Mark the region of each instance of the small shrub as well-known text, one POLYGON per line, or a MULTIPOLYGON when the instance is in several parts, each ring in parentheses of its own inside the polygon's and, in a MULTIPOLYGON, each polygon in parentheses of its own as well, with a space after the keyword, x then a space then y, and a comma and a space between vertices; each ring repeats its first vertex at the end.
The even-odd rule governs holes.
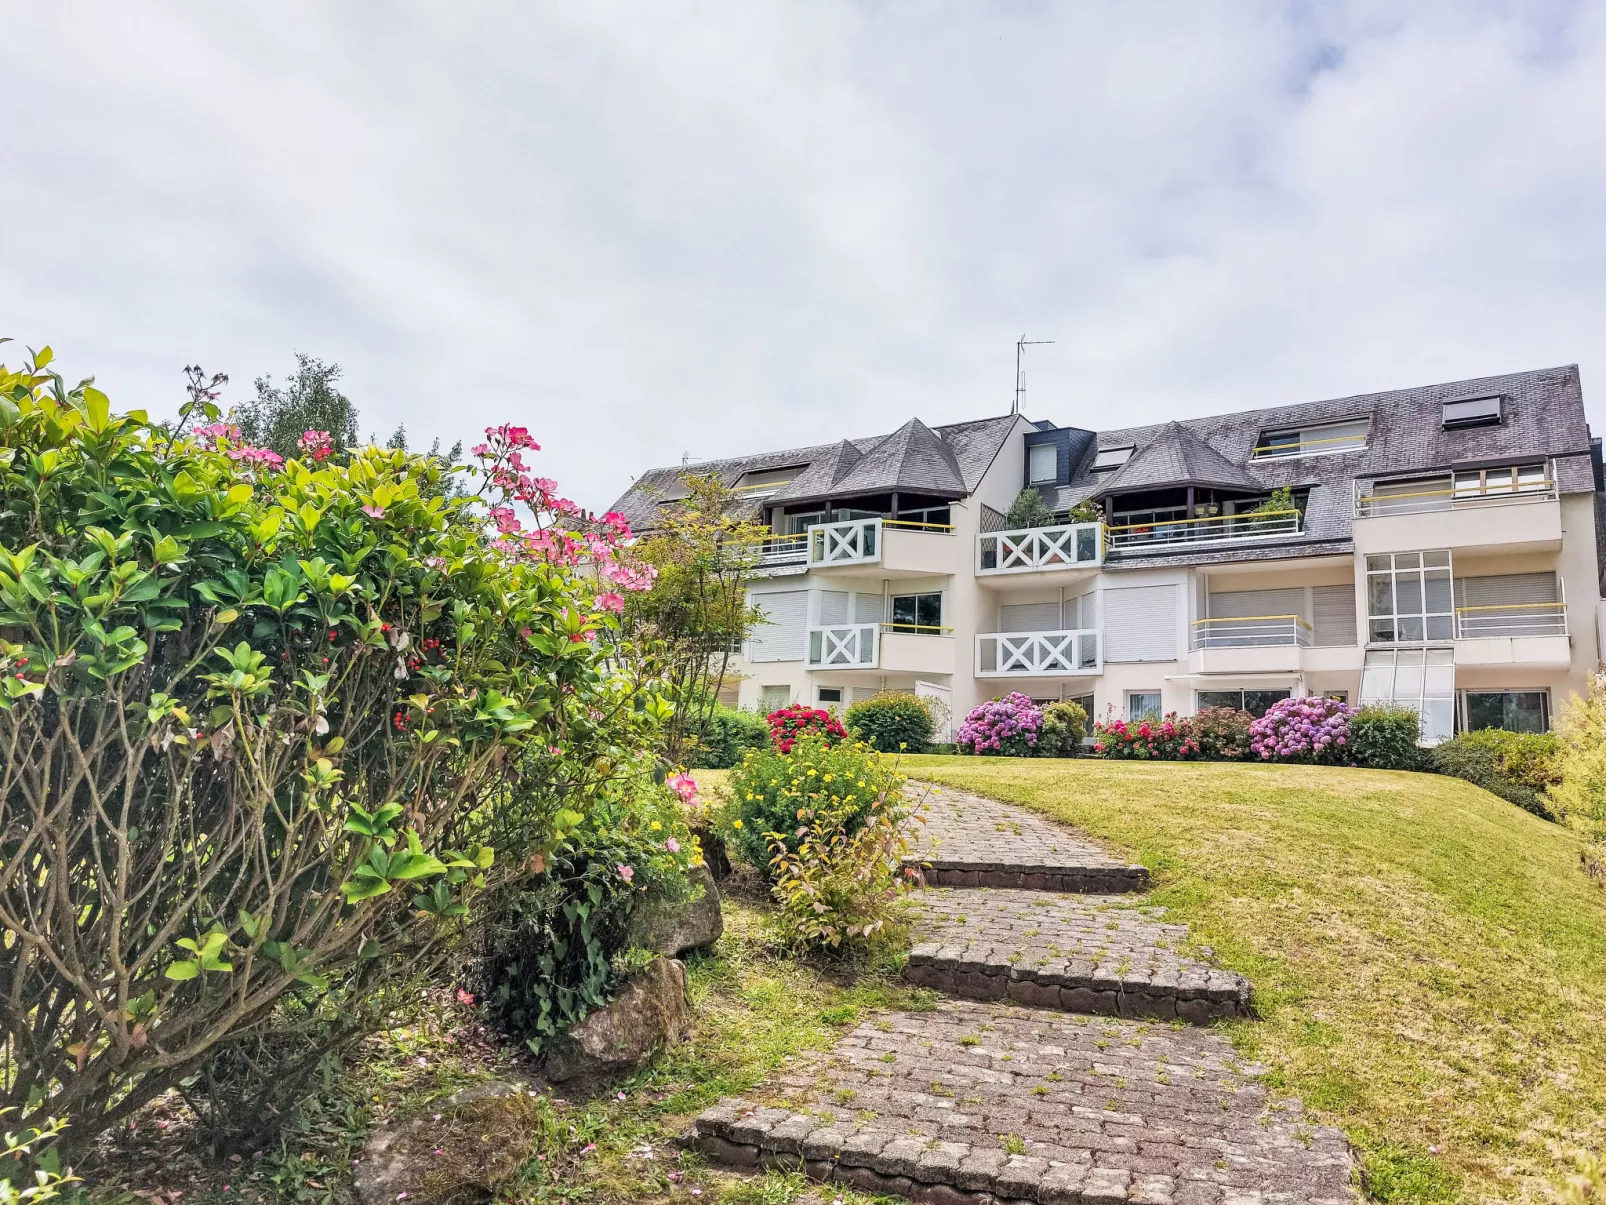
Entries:
POLYGON ((1428 762, 1436 772, 1465 779, 1534 814, 1549 819, 1555 818, 1544 792, 1560 782, 1560 741, 1547 734, 1520 734, 1495 729, 1466 732, 1428 751, 1428 762))
POLYGON ((803 814, 829 805, 838 808, 835 823, 848 835, 855 833, 878 800, 890 795, 899 780, 892 763, 865 744, 845 740, 833 745, 820 733, 803 733, 786 754, 773 749, 752 751, 731 774, 727 803, 718 821, 736 855, 768 876, 773 873, 773 836, 786 845, 799 833, 803 814))
POLYGON ((797 740, 805 734, 811 733, 819 735, 827 742, 846 740, 848 735, 841 722, 828 711, 809 707, 805 704, 799 703, 769 713, 766 718, 772 745, 781 754, 789 753, 797 740))
POLYGON ((1348 760, 1349 718, 1354 709, 1334 699, 1307 696, 1280 700, 1250 726, 1251 753, 1260 760, 1328 764, 1340 764, 1348 760))
POLYGON ((1388 705, 1366 705, 1357 709, 1350 719, 1349 757, 1357 766, 1377 769, 1416 770, 1422 768, 1423 756, 1418 743, 1420 731, 1420 717, 1414 709, 1388 705))
POLYGON ((1192 731, 1198 746, 1198 756, 1205 760, 1228 761, 1242 760, 1249 756, 1251 745, 1250 728, 1254 718, 1249 712, 1229 707, 1209 707, 1201 710, 1191 718, 1192 731))
POLYGON ((1036 487, 1026 486, 1015 499, 1005 517, 1006 528, 1015 530, 1050 526, 1054 521, 1054 513, 1043 498, 1041 493, 1036 487))
POLYGON ((894 691, 856 702, 849 707, 846 714, 846 727, 853 737, 884 753, 895 753, 903 750, 914 753, 923 752, 930 740, 933 729, 933 717, 925 702, 913 694, 894 691))
POLYGON ((968 713, 956 736, 959 752, 976 755, 1025 757, 1032 754, 1038 741, 1043 715, 1028 697, 1016 691, 1002 698, 982 703, 968 713))
POLYGON ((729 769, 737 765, 749 750, 766 747, 770 742, 770 729, 764 718, 752 712, 719 707, 710 717, 698 747, 693 763, 695 768, 729 769))
POLYGON ((798 828, 790 835, 771 834, 773 893, 778 905, 777 921, 784 943, 796 949, 834 950, 873 942, 895 916, 895 900, 920 881, 916 869, 901 864, 909 852, 908 825, 925 822, 903 794, 903 778, 893 775, 863 811, 858 800, 818 794, 797 815, 798 828))
POLYGON ((1042 709, 1042 722, 1035 751, 1038 756, 1053 757, 1069 757, 1079 754, 1087 731, 1087 713, 1079 704, 1066 701, 1047 704, 1042 709))
MULTIPOLYGON (((26 1128, 19 1132, 0 1131, 0 1205, 43 1205, 62 1196, 68 1185, 79 1181, 70 1168, 64 1169, 56 1143, 68 1123, 56 1118, 48 1118, 36 1127, 26 1128)), ((0 1116, 10 1113, 12 1109, 0 1109, 0 1116)))
POLYGON ((1561 820, 1597 846, 1585 864, 1599 866, 1606 857, 1606 670, 1598 670, 1591 680, 1587 696, 1574 695, 1564 704, 1553 730, 1559 743, 1558 768, 1561 780, 1547 789, 1547 805, 1561 820))
POLYGON ((1145 720, 1131 723, 1117 719, 1095 725, 1095 753, 1114 759, 1166 760, 1187 760, 1199 755, 1199 745, 1193 731, 1191 718, 1179 718, 1173 711, 1157 721, 1145 720))

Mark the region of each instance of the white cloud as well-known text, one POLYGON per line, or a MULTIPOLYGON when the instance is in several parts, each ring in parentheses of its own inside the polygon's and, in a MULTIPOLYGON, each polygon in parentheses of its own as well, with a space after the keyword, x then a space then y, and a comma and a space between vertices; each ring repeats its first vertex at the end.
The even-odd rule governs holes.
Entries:
POLYGON ((1005 409, 1017 334, 1058 340, 1029 354, 1028 412, 1061 422, 1107 426, 1578 361, 1589 384, 1606 332, 1606 154, 1606 31, 1599 8, 1561 4, 893 5, 871 3, 492 5, 104 3, 8 10, 13 60, 4 112, 13 180, 0 199, 0 332, 55 345, 67 370, 93 371, 121 405, 171 406, 185 361, 232 372, 238 394, 257 373, 285 371, 296 348, 339 361, 370 427, 450 440, 507 417, 528 424, 548 448, 541 467, 585 504, 603 505, 648 465, 890 430, 914 412, 933 424, 1005 409))

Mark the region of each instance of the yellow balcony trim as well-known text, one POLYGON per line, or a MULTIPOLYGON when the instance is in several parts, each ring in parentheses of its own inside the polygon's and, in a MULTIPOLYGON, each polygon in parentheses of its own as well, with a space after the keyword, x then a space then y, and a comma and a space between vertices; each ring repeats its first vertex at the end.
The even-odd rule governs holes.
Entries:
POLYGON ((1106 525, 1106 531, 1115 531, 1149 529, 1174 526, 1182 524, 1209 522, 1219 523, 1228 522, 1245 522, 1290 515, 1297 516, 1301 513, 1297 508, 1288 510, 1243 512, 1229 515, 1203 516, 1190 519, 1159 519, 1141 523, 1118 525, 1106 525))

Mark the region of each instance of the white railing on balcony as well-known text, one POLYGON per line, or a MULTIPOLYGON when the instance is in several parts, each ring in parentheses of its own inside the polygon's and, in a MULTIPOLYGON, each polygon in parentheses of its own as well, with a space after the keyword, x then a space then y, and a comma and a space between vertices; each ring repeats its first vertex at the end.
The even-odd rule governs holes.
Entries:
POLYGON ((1173 548, 1189 548, 1201 545, 1286 538, 1302 532, 1302 517, 1297 509, 1275 511, 1109 526, 1105 528, 1107 550, 1111 552, 1173 548))
POLYGON ((883 519, 870 518, 815 525, 808 528, 808 562, 811 567, 876 563, 881 559, 881 552, 883 519))
POLYGON ((808 560, 808 537, 805 533, 796 535, 767 537, 750 546, 751 551, 758 564, 764 567, 773 567, 806 564, 808 560))
POLYGON ((1102 671, 1102 649, 1101 632, 1097 629, 977 634, 976 639, 976 674, 981 677, 1050 676, 1073 674, 1096 674, 1102 671))
POLYGON ((810 669, 829 668, 847 669, 854 668, 874 668, 878 664, 880 623, 862 623, 847 625, 833 625, 809 628, 807 632, 807 664, 810 669))
POLYGON ((1398 492, 1365 492, 1378 489, 1378 483, 1354 484, 1354 518, 1364 518, 1454 509, 1459 510, 1490 506, 1552 501, 1558 497, 1556 483, 1548 477, 1544 480, 1463 488, 1421 489, 1398 492))
POLYGON ((977 575, 1097 567, 1103 560, 1102 524, 1092 522, 1075 524, 984 533, 978 536, 977 575))
POLYGON ((1492 605, 1456 608, 1456 633, 1458 639, 1536 636, 1569 636, 1566 604, 1562 602, 1492 605))
POLYGON ((1292 646, 1307 647, 1311 644, 1311 628, 1299 615, 1278 615, 1205 619, 1195 620, 1193 626, 1193 649, 1206 649, 1292 646))

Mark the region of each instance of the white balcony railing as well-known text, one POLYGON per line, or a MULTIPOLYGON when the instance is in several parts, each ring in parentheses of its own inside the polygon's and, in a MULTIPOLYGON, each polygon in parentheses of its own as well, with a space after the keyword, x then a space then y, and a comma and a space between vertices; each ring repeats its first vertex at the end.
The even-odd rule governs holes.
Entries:
POLYGON ((1102 672, 1102 641, 1099 629, 977 634, 976 639, 976 672, 978 677, 1050 676, 1072 674, 1096 674, 1102 672))
POLYGON ((1307 646, 1311 645, 1311 628, 1299 615, 1280 615, 1195 620, 1193 626, 1193 649, 1307 646))
POLYGON ((1569 636, 1566 604, 1562 602, 1494 605, 1456 608, 1456 633, 1458 639, 1540 636, 1569 636))
POLYGON ((808 563, 811 567, 876 563, 881 559, 883 519, 870 518, 815 525, 808 529, 808 563))
POLYGON ((984 533, 978 536, 976 573, 980 575, 1097 567, 1102 561, 1103 544, 1101 523, 1092 522, 1056 526, 984 533))
MULTIPOLYGON (((1361 482, 1356 482, 1353 513, 1357 519, 1392 515, 1552 501, 1558 497, 1555 481, 1547 480, 1465 488, 1423 489, 1395 492, 1364 492, 1361 482)), ((1365 488, 1375 491, 1379 488, 1376 482, 1365 488)))
POLYGON ((848 625, 834 625, 809 628, 807 632, 807 664, 810 669, 834 668, 843 669, 876 667, 879 659, 879 634, 881 625, 877 623, 861 623, 848 625))
POLYGON ((1111 553, 1172 548, 1190 548, 1204 545, 1279 539, 1301 534, 1303 518, 1297 509, 1284 510, 1109 526, 1105 528, 1107 549, 1111 553))
POLYGON ((796 535, 768 537, 750 546, 752 556, 759 565, 766 568, 806 564, 808 560, 808 537, 805 533, 796 535))

